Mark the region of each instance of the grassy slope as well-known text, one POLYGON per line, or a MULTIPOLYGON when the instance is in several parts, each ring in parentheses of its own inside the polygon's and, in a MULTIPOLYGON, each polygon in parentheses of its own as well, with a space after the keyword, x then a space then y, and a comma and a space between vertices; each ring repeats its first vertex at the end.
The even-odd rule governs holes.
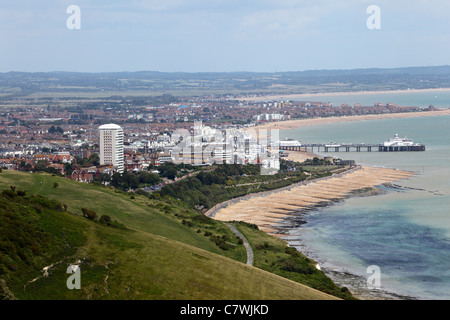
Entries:
POLYGON ((254 254, 254 266, 278 275, 294 280, 319 290, 344 299, 355 299, 346 288, 341 288, 337 286, 321 271, 316 268, 316 262, 308 258, 293 248, 288 248, 283 240, 273 237, 269 237, 262 231, 251 227, 251 225, 242 222, 238 222, 233 224, 248 240, 252 247, 254 254))
POLYGON ((180 209, 157 201, 150 200, 144 197, 137 197, 131 200, 129 195, 105 188, 101 188, 94 186, 43 173, 32 174, 12 171, 4 171, 0 175, 0 189, 7 189, 11 184, 19 189, 26 190, 31 194, 38 194, 51 199, 55 199, 67 205, 70 213, 81 215, 81 207, 96 211, 98 215, 107 215, 130 228, 135 229, 177 240, 213 252, 222 253, 211 241, 207 241, 200 235, 194 233, 180 224, 176 223, 165 214, 165 210, 180 213, 180 209), (58 188, 53 188, 53 182, 58 182, 58 188))
MULTIPOLYGON (((49 197, 69 205, 68 212, 43 211, 39 226, 58 240, 54 246, 50 245, 48 249, 52 253, 41 259, 36 259, 36 265, 20 267, 21 272, 7 278, 7 284, 17 297, 23 299, 231 299, 327 299, 331 297, 323 293, 259 269, 247 266, 233 259, 242 260, 244 255, 240 246, 230 252, 221 250, 207 237, 191 228, 184 226, 171 214, 164 213, 165 209, 173 212, 176 208, 158 208, 164 204, 138 197, 134 200, 110 190, 94 187, 45 174, 31 174, 7 171, 0 174, 0 191, 14 184, 19 189, 49 197), (135 230, 122 230, 104 226, 70 213, 81 213, 81 207, 88 207, 100 214, 107 214, 135 230), (70 291, 66 287, 66 266, 81 259, 82 289, 70 291), (41 275, 41 268, 57 262, 50 270, 50 277, 42 277, 23 288, 32 279, 41 275), (76 248, 76 252, 69 250, 57 251, 62 247, 61 242, 68 248, 76 248), (58 182, 59 186, 53 189, 53 181, 58 182), (234 258, 225 257, 224 253, 234 258)), ((210 226, 203 226, 202 230, 209 230, 210 226)))
MULTIPOLYGON (((26 221, 33 220, 41 234, 46 236, 46 246, 40 254, 29 254, 30 260, 35 261, 31 266, 20 261, 12 271, 2 275, 17 298, 22 299, 203 299, 303 299, 308 298, 323 299, 330 298, 322 293, 313 291, 306 287, 227 258, 162 237, 138 231, 114 229, 67 213, 48 209, 44 209, 38 213, 34 211, 32 206, 24 204, 20 205, 15 204, 14 212, 26 221), (67 265, 81 260, 81 290, 67 290, 66 285, 67 276, 66 271, 67 265), (50 270, 48 277, 42 277, 33 282, 29 281, 40 276, 41 267, 56 263, 50 270)), ((0 203, 10 204, 1 195, 0 203)))

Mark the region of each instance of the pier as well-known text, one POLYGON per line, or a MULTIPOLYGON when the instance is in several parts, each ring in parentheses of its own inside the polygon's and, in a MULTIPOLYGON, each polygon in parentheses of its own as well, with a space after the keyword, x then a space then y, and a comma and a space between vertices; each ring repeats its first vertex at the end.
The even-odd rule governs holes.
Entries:
POLYGON ((289 151, 301 151, 305 152, 309 151, 307 145, 299 146, 301 145, 295 146, 288 146, 280 145, 276 147, 280 150, 289 151))
POLYGON ((408 152, 425 151, 425 145, 416 143, 411 139, 405 137, 401 138, 397 133, 394 137, 383 143, 377 144, 371 144, 359 143, 361 144, 343 143, 343 144, 334 142, 315 144, 302 144, 298 141, 293 139, 287 139, 276 143, 279 150, 290 151, 320 152, 374 152, 408 152))
POLYGON ((319 144, 304 144, 300 146, 279 146, 279 150, 289 151, 318 152, 381 152, 412 152, 425 151, 426 148, 425 145, 420 144, 404 146, 385 146, 382 144, 343 144, 339 145, 319 144))

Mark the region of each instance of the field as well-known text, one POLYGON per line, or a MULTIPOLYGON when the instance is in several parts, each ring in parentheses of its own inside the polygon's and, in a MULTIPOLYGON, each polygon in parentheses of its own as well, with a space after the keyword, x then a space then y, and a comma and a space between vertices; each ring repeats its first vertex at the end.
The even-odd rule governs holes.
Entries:
POLYGON ((151 104, 152 97, 168 94, 178 98, 183 98, 214 95, 253 96, 263 96, 301 94, 395 90, 442 88, 450 88, 450 68, 446 66, 424 67, 381 69, 325 70, 265 73, 250 72, 204 73, 171 73, 144 71, 136 72, 88 73, 64 72, 34 73, 12 72, 0 74, 0 106, 9 106, 29 104, 46 106, 50 104, 65 107, 87 102, 105 102, 118 101, 134 97, 145 98, 145 105, 151 104))

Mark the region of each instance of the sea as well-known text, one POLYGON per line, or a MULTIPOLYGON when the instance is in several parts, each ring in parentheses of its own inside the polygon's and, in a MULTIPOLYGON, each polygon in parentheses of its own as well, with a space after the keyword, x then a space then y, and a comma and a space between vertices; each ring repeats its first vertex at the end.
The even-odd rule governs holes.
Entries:
MULTIPOLYGON (((383 192, 379 195, 349 198, 326 207, 307 212, 303 217, 303 223, 289 230, 285 238, 291 244, 319 263, 320 268, 338 284, 347 287, 357 296, 369 299, 400 299, 445 300, 450 299, 450 115, 430 117, 374 120, 316 125, 280 131, 280 138, 292 138, 304 143, 382 143, 397 134, 401 137, 407 137, 427 146, 425 152, 333 152, 319 155, 328 155, 370 166, 393 168, 415 172, 413 177, 387 185, 377 186, 383 192), (374 270, 373 266, 377 267, 378 282, 373 280, 374 270)), ((439 100, 428 92, 421 95, 415 92, 413 97, 403 94, 373 94, 371 100, 365 93, 366 105, 381 102, 389 102, 400 105, 450 107, 450 93, 439 100)), ((355 95, 345 96, 339 95, 339 103, 356 103, 355 95)))
POLYGON ((389 92, 363 92, 359 93, 355 92, 350 94, 327 94, 323 95, 319 94, 303 94, 300 96, 302 97, 294 100, 322 102, 328 102, 335 106, 343 104, 353 105, 357 103, 361 104, 363 106, 372 106, 377 103, 392 103, 401 106, 410 106, 427 107, 430 105, 437 107, 450 107, 449 103, 450 99, 450 89, 434 89, 436 90, 431 89, 427 90, 405 90, 389 92))

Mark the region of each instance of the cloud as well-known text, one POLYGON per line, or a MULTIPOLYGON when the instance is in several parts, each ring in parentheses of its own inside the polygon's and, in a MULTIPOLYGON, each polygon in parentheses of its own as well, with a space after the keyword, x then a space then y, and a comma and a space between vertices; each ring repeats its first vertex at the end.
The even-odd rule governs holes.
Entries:
POLYGON ((310 15, 303 10, 297 9, 293 10, 285 10, 265 11, 261 11, 249 14, 245 16, 241 19, 241 26, 244 28, 266 31, 271 29, 277 31, 281 29, 285 31, 294 31, 311 25, 317 21, 317 17, 310 15), (277 28, 273 28, 276 24, 277 28))
MULTIPOLYGON (((294 37, 298 40, 301 37, 311 36, 323 29, 323 23, 329 16, 333 12, 331 7, 325 7, 309 6, 311 7, 272 8, 249 13, 243 16, 240 20, 240 37, 242 40, 255 39, 288 39, 294 37)), ((285 0, 284 2, 293 2, 285 0)))
POLYGON ((175 9, 179 9, 186 6, 186 1, 182 0, 144 0, 140 1, 133 1, 131 6, 136 7, 145 10, 151 11, 155 11, 159 12, 162 11, 166 11, 175 9))
POLYGON ((367 61, 379 59, 380 50, 389 48, 389 55, 401 61, 405 52, 426 64, 435 64, 433 58, 442 52, 441 57, 448 51, 450 21, 447 17, 450 7, 450 0, 399 0, 395 1, 381 0, 320 0, 119 0, 99 1, 81 0, 17 0, 4 2, 0 9, 0 38, 4 45, 0 56, 6 69, 23 69, 26 62, 33 69, 46 65, 48 69, 64 69, 64 65, 57 65, 59 48, 68 48, 65 53, 66 60, 82 61, 78 56, 84 52, 101 70, 116 69, 142 69, 147 67, 142 61, 152 61, 151 67, 156 70, 174 69, 196 71, 213 69, 218 70, 258 69, 273 70, 281 67, 285 70, 304 68, 308 69, 328 63, 327 68, 344 66, 349 67, 356 62, 356 56, 367 56, 367 61), (71 31, 66 29, 66 7, 72 4, 80 5, 82 25, 81 31, 71 31), (381 7, 381 31, 371 31, 366 28, 366 8, 373 3, 381 7), (433 50, 424 54, 424 46, 433 50), (36 52, 41 52, 41 59, 36 59, 36 52), (281 60, 279 51, 280 44, 283 49, 281 60), (373 47, 377 50, 366 50, 373 47))

